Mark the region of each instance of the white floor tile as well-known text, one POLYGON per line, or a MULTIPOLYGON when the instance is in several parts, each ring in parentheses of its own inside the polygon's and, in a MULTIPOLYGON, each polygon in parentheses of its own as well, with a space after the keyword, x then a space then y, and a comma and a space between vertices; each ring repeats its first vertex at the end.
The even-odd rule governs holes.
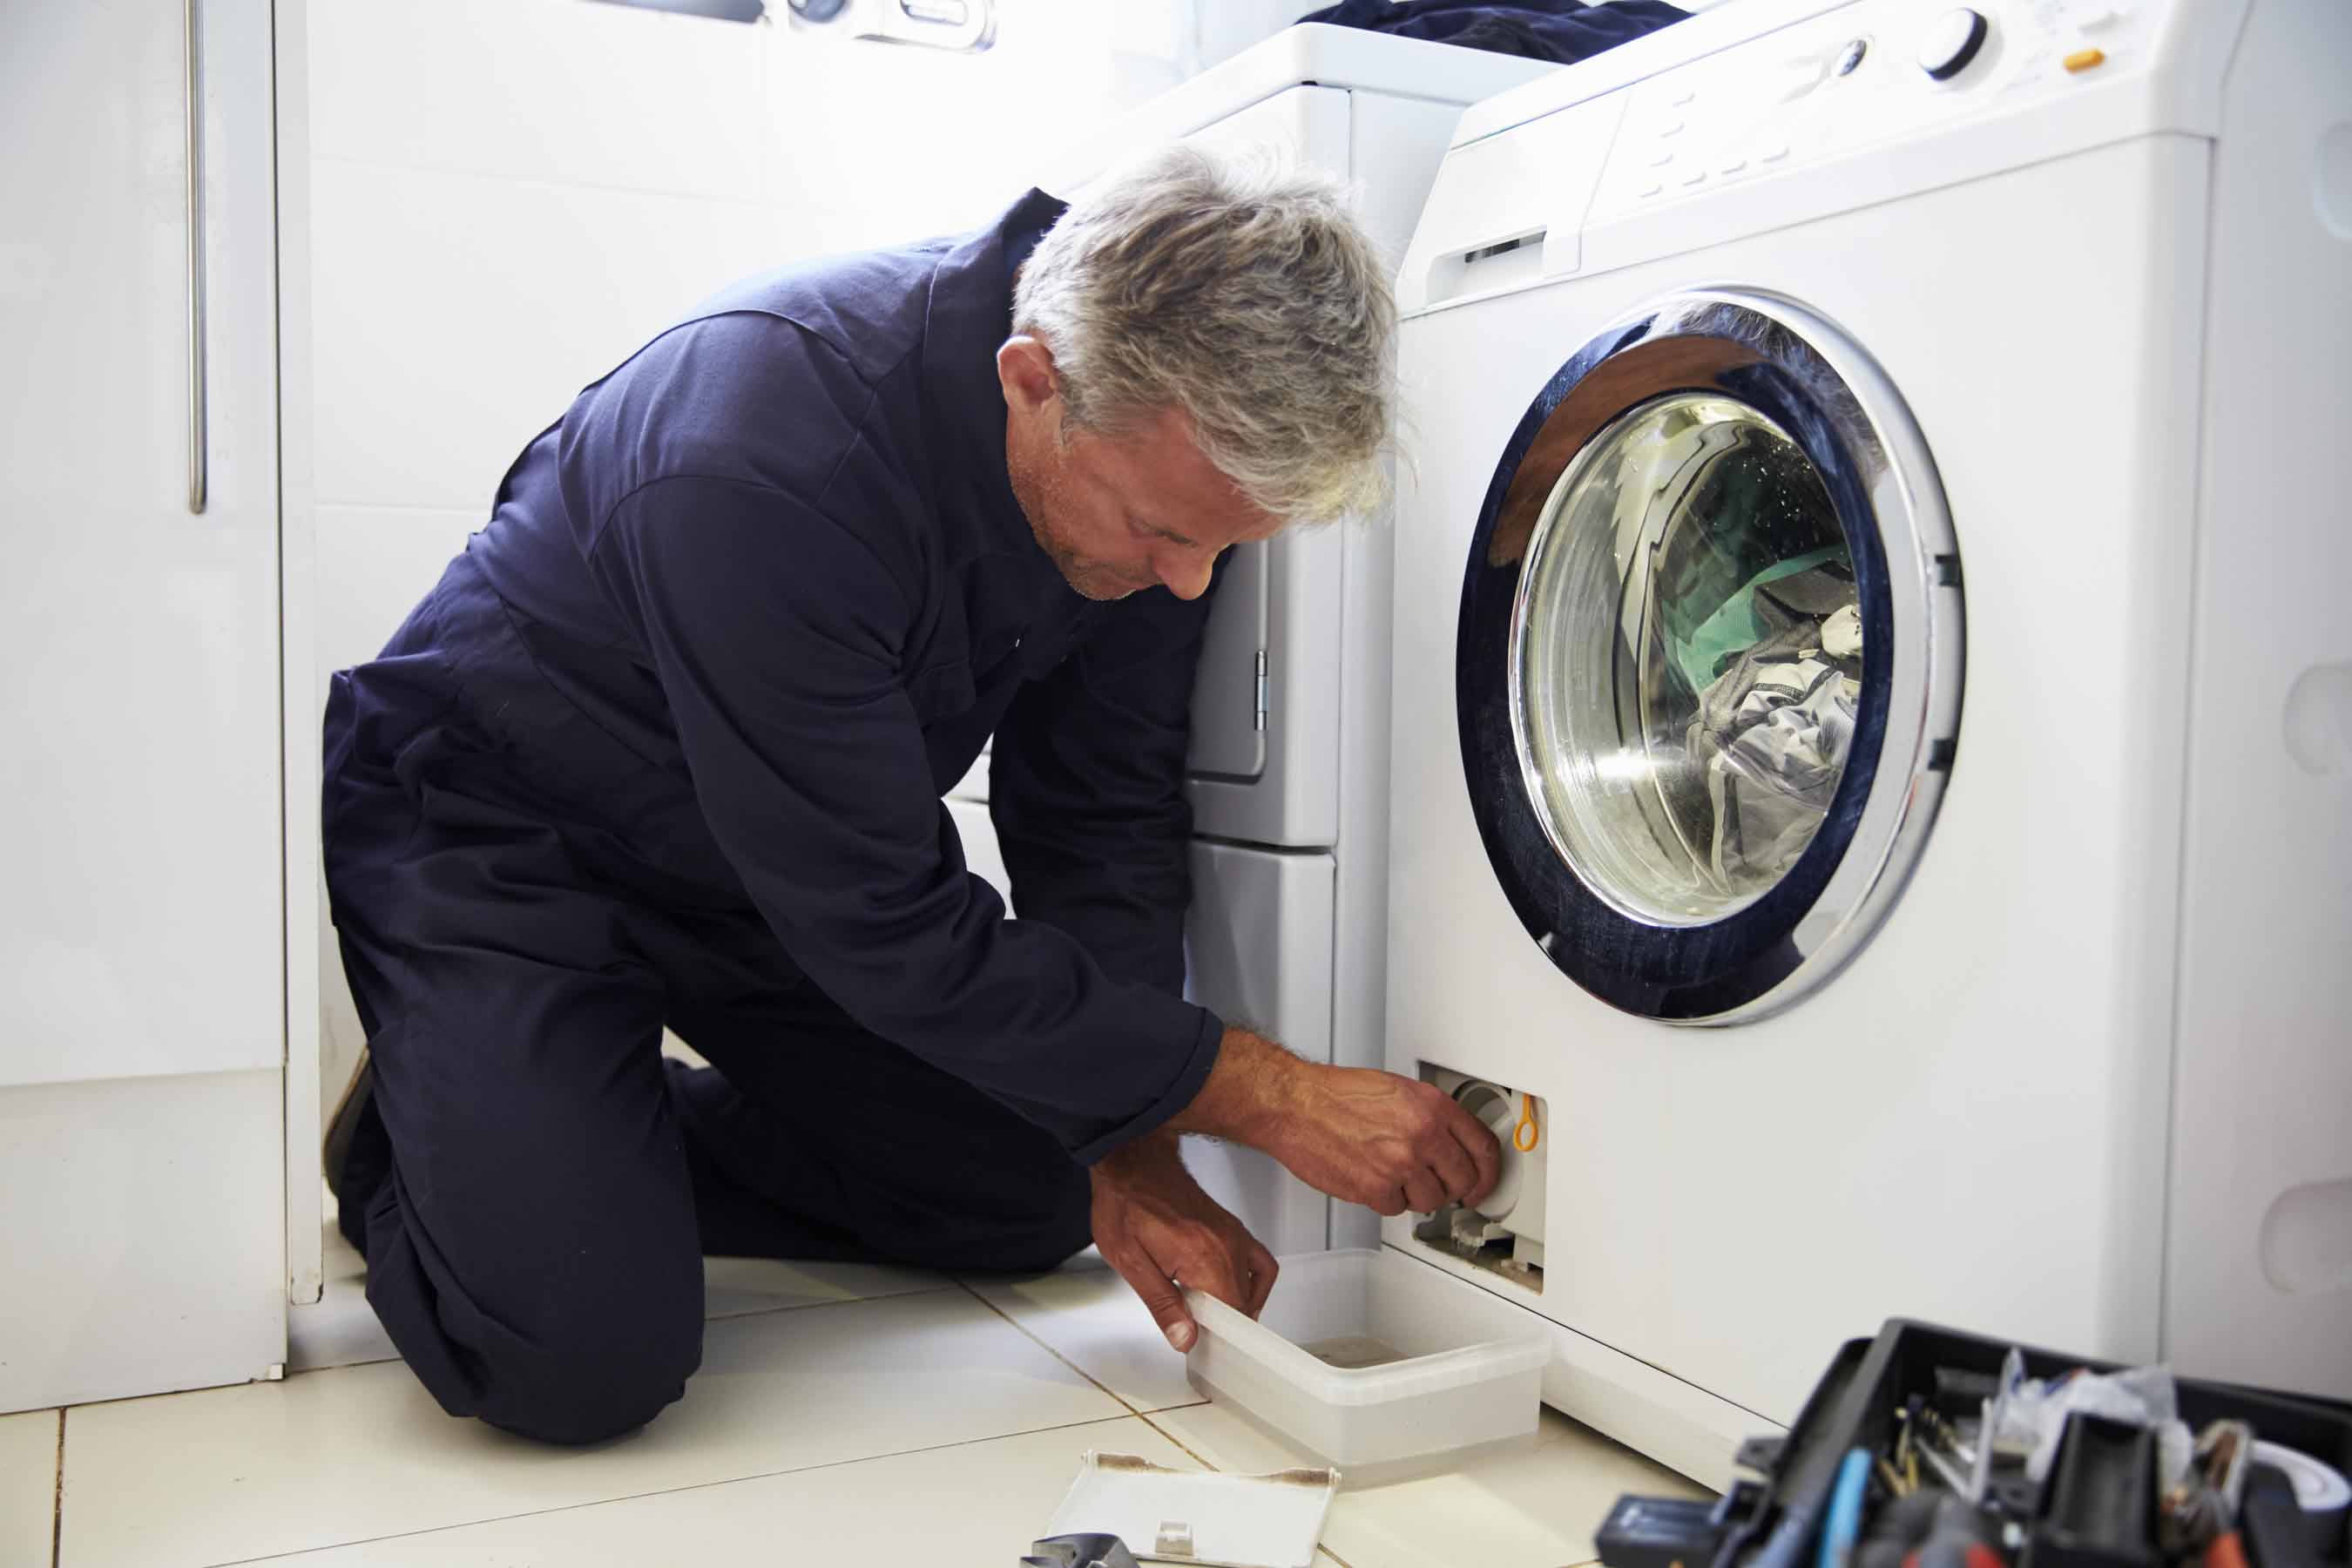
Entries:
POLYGON ((70 1568, 163 1562, 210 1565, 1119 1416, 1123 1410, 970 1295, 943 1290, 725 1320, 707 1331, 702 1368, 681 1402, 640 1433, 588 1449, 550 1448, 443 1415, 403 1365, 388 1363, 299 1374, 285 1381, 74 1410, 68 1419, 62 1562, 70 1568))
POLYGON ((966 1283, 1033 1335, 1137 1410, 1147 1412, 1202 1402, 1202 1397, 1186 1380, 1184 1357, 1172 1350, 1145 1307, 1119 1275, 1092 1252, 1061 1269, 1043 1276, 1013 1279, 976 1278, 966 1283))
POLYGON ((705 1259, 706 1316, 714 1321, 771 1310, 887 1298, 932 1290, 954 1289, 953 1282, 945 1276, 913 1268, 853 1263, 787 1262, 759 1258, 709 1258, 705 1259))
POLYGON ((51 1527, 54 1515, 59 1418, 57 1411, 44 1410, 0 1416, 0 1563, 47 1564, 51 1553, 51 1527))
MULTIPOLYGON (((706 1318, 714 1321, 784 1309, 832 1304, 956 1288, 946 1277, 917 1269, 849 1263, 789 1262, 755 1258, 709 1258, 705 1259, 706 1318)), ((365 1262, 335 1228, 331 1200, 323 1246, 323 1287, 320 1301, 289 1311, 289 1369, 309 1371, 399 1359, 399 1355, 365 1298, 365 1262)))
POLYGON ((560 1563, 571 1568, 670 1563, 761 1564, 875 1562, 899 1564, 1011 1564, 1042 1531, 1076 1474, 1086 1449, 1137 1454, 1169 1467, 1198 1468, 1142 1420, 1129 1417, 624 1500, 353 1545, 278 1561, 318 1568, 404 1568, 426 1561, 440 1568, 507 1568, 519 1563, 560 1563))
MULTIPOLYGON (((1594 1559, 1593 1533, 1620 1495, 1706 1496, 1687 1480, 1547 1408, 1535 1447, 1472 1460, 1456 1471, 1373 1489, 1342 1490, 1326 1527, 1323 1544, 1351 1568, 1450 1568, 1471 1563, 1485 1568, 1565 1568, 1594 1559)), ((1156 1414, 1152 1424, 1202 1460, 1221 1470, 1262 1471, 1312 1461, 1225 1409, 1206 1405, 1156 1414)))

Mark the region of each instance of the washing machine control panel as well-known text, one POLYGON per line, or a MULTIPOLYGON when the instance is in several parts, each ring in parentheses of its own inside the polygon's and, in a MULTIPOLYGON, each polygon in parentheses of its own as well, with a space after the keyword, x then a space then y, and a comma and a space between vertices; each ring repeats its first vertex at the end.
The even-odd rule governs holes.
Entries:
POLYGON ((2161 0, 1987 0, 1968 6, 1918 0, 1863 0, 1628 87, 1621 127, 1587 221, 1593 224, 1693 197, 1731 183, 1758 180, 1923 135, 1961 121, 2000 114, 2121 82, 2149 70, 2177 5, 2161 0))

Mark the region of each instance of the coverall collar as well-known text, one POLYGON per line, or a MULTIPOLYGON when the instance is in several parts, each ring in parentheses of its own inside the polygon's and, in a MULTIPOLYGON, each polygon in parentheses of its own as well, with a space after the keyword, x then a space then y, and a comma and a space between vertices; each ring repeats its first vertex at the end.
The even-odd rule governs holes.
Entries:
POLYGON ((942 481, 970 486, 962 500, 976 509, 996 550, 1023 553, 1059 576, 1035 538, 1012 489, 1005 456, 1007 414, 995 361, 997 350, 1011 334, 1013 285, 1015 273, 1045 233, 1067 210, 1064 203, 1034 188, 1011 205, 994 222, 955 243, 935 271, 928 309, 920 374, 928 412, 925 425, 942 441, 938 474, 942 481))

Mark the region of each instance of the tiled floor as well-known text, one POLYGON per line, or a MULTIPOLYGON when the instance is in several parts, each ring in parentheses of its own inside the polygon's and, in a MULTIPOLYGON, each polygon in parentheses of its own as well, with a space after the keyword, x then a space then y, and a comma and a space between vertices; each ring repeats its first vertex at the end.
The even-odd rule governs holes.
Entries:
MULTIPOLYGON (((61 1423, 54 1411, 0 1417, 0 1563, 88 1568, 270 1562, 328 1564, 593 1564, 876 1562, 1009 1568, 1055 1510, 1086 1449, 1135 1453, 1168 1465, 1255 1472, 1307 1460, 1196 1394, 1148 1317, 1117 1278, 1091 1257, 1045 1279, 957 1280, 905 1270, 714 1260, 704 1364, 683 1402, 637 1435, 587 1449, 547 1449, 442 1415, 359 1316, 355 1261, 331 1263, 331 1310, 298 1336, 309 1365, 284 1381, 69 1409, 61 1423)), ((1326 1527, 1322 1568, 1569 1568, 1592 1559, 1591 1531, 1620 1492, 1694 1493, 1687 1482, 1549 1412, 1538 1444, 1422 1480, 1342 1493, 1326 1527)))

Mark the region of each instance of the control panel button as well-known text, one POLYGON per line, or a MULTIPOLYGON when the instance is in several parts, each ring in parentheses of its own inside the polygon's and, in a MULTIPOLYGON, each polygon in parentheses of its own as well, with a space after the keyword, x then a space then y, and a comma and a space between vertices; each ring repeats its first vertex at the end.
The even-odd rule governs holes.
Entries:
POLYGON ((1776 142, 1759 148, 1756 155, 1759 163, 1772 163, 1783 160, 1788 156, 1790 150, 1786 143, 1776 142))
POLYGON ((1690 171, 1683 175, 1680 182, 1685 187, 1692 187, 1704 184, 1708 177, 1708 172, 1703 167, 1690 171))
POLYGON ((1671 105, 1677 108, 1686 106, 1692 103, 1696 97, 1696 89, 1685 88, 1675 93, 1669 100, 1671 105))
POLYGON ((1672 150, 1657 152, 1647 160, 1651 167, 1662 167, 1671 163, 1674 160, 1675 155, 1672 150))
POLYGON ((1685 127, 1685 122, 1679 119, 1669 119, 1659 123, 1654 133, 1661 138, 1668 138, 1681 133, 1685 127))
POLYGON ((2062 63, 2066 71, 2077 74, 2093 69, 2104 64, 2106 58, 2103 50, 2094 47, 2074 52, 2064 57, 2062 63))
POLYGON ((1726 175, 1734 174, 1744 170, 1748 166, 1745 158, 1733 158, 1724 162, 1719 165, 1718 172, 1726 175))
POLYGON ((1947 14, 1929 26, 1919 51, 1918 65, 1933 79, 1940 81, 1955 78, 1977 58, 1988 37, 1989 26, 1985 17, 1974 9, 1959 8, 1947 14))
POLYGON ((1841 78, 1848 76, 1859 68, 1867 55, 1869 47, 1867 39, 1857 38, 1849 42, 1839 53, 1832 67, 1832 74, 1841 78))
POLYGON ((1642 185, 1636 192, 1636 197, 1645 199, 1658 195, 1664 189, 1663 184, 1655 180, 1651 180, 1642 185))

